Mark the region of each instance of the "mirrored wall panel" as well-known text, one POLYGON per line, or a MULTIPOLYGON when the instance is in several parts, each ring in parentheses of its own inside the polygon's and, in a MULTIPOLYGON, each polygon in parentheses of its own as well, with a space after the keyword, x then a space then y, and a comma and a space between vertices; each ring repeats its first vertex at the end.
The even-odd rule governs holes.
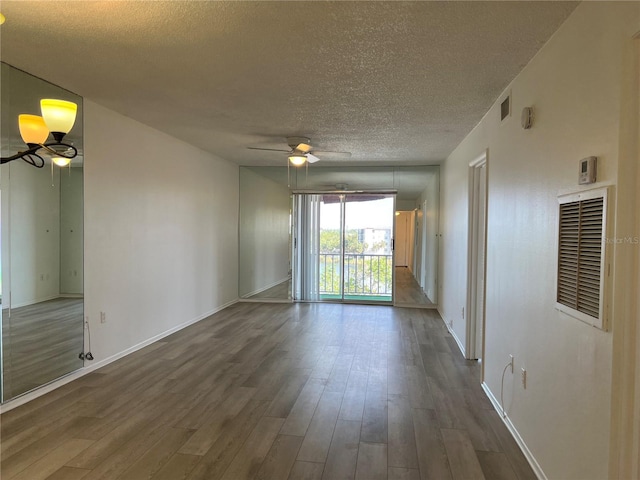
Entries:
POLYGON ((262 301, 271 299, 276 300, 291 300, 291 268, 290 263, 291 198, 288 185, 266 175, 258 168, 240 167, 239 250, 239 294, 240 298, 262 301))
MULTIPOLYGON (((394 263, 395 276, 394 304, 435 308, 437 303, 438 227, 439 195, 439 166, 375 167, 341 167, 312 165, 308 167, 240 167, 240 256, 239 289, 241 298, 253 300, 292 300, 291 280, 293 276, 291 259, 298 240, 292 229, 292 192, 395 192, 395 222, 388 235, 395 240, 394 263)), ((364 237, 368 231, 366 226, 359 226, 364 237)), ((369 230, 380 230, 379 225, 371 225, 369 230)))
POLYGON ((84 337, 83 305, 83 191, 82 98, 61 88, 1 62, 1 152, 3 159, 27 148, 20 134, 18 116, 22 114, 41 115, 40 99, 56 99, 74 102, 78 107, 75 124, 63 141, 79 150, 68 166, 52 165, 52 154, 39 152, 45 163, 41 169, 19 159, 0 166, 1 290, 2 402, 6 401, 50 382, 84 366, 82 357, 84 337))

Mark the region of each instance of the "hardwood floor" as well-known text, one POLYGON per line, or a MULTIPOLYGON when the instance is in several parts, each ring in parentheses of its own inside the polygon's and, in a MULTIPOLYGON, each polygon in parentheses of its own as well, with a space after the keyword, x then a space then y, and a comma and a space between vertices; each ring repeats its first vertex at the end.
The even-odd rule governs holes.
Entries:
POLYGON ((427 297, 418 284, 410 270, 406 267, 395 267, 395 273, 396 277, 395 286, 395 304, 418 306, 426 308, 434 308, 435 304, 427 297))
POLYGON ((78 358, 83 349, 84 332, 83 315, 83 299, 73 298, 59 298, 19 308, 12 309, 10 318, 6 309, 2 311, 3 365, 3 396, 5 400, 16 396, 54 380, 83 366, 83 361, 78 358))
POLYGON ((282 300, 291 300, 291 279, 289 279, 259 293, 249 296, 243 298, 255 300, 273 299, 282 300))
POLYGON ((531 469, 480 387, 478 365, 464 360, 435 310, 332 304, 274 304, 240 303, 1 416, 2 452, 1 473, 2 479, 152 479, 157 480, 326 479, 536 479, 531 469))
MULTIPOLYGON (((408 268, 404 267, 395 267, 396 278, 395 285, 395 303, 405 306, 414 306, 426 308, 435 308, 435 305, 424 293, 408 268)), ((291 280, 288 280, 257 294, 245 298, 253 300, 278 299, 283 300, 291 300, 291 280)))

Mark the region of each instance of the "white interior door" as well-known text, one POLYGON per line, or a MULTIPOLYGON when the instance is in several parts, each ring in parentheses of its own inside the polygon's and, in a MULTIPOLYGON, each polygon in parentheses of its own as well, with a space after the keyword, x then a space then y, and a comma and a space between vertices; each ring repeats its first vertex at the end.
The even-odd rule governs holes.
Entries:
POLYGON ((409 218, 408 212, 401 211, 396 215, 395 238, 395 258, 396 262, 395 265, 399 267, 408 267, 409 246, 408 244, 409 238, 409 230, 408 226, 409 218))

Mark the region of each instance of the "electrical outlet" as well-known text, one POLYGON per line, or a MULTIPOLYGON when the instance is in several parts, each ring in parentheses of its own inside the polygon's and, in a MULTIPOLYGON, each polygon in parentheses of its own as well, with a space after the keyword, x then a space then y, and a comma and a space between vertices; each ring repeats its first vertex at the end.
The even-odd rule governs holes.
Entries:
POLYGON ((514 372, 514 356, 513 354, 509 354, 510 362, 510 368, 512 375, 514 372))
POLYGON ((106 313, 104 312, 100 312, 100 322, 102 323, 106 323, 106 313))
POLYGON ((527 373, 525 368, 523 366, 521 369, 521 380, 523 388, 526 389, 527 387, 527 373))

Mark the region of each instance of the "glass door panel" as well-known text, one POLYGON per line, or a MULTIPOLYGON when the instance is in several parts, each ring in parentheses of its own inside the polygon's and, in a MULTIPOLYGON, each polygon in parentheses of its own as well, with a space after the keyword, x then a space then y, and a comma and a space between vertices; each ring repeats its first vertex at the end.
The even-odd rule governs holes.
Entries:
POLYGON ((344 249, 343 228, 343 195, 323 194, 320 202, 319 263, 319 292, 321 300, 343 300, 343 253, 344 249))
POLYGON ((393 252, 392 247, 394 212, 394 195, 386 194, 350 194, 343 197, 343 227, 344 247, 343 264, 344 268, 343 289, 343 300, 357 302, 393 302, 393 252))

